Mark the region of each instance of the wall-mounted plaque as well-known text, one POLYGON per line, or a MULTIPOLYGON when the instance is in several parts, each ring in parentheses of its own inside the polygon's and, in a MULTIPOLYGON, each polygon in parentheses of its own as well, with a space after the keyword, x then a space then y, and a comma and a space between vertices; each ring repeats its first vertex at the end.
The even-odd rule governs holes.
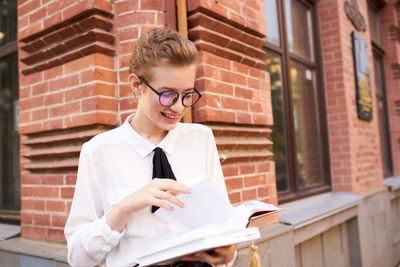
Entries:
POLYGON ((366 120, 372 120, 372 99, 370 83, 369 57, 368 48, 368 44, 366 40, 358 33, 353 31, 352 34, 353 49, 354 63, 354 67, 356 87, 356 95, 358 118, 366 120))
POLYGON ((345 1, 345 11, 348 18, 352 23, 355 28, 359 31, 365 31, 366 29, 366 25, 365 20, 358 8, 357 0, 351 0, 351 2, 347 1, 345 1))

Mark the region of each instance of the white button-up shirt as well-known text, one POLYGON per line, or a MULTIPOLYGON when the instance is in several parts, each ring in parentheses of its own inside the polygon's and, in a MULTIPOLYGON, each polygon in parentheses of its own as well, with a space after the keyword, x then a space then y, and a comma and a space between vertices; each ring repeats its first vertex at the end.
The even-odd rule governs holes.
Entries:
POLYGON ((138 134, 130 125, 131 115, 126 120, 122 126, 96 136, 84 144, 81 151, 75 192, 69 216, 65 228, 65 234, 68 246, 68 262, 73 266, 93 266, 97 264, 104 266, 121 267, 132 266, 137 256, 145 251, 155 240, 166 234, 166 227, 150 211, 150 207, 134 213, 122 233, 112 230, 106 222, 106 214, 127 195, 138 190, 151 181, 152 177, 152 166, 153 150, 158 146, 164 150, 178 182, 186 184, 194 177, 201 175, 208 177, 223 194, 228 198, 214 137, 210 128, 199 124, 191 124, 179 123, 175 129, 168 132, 165 138, 156 146, 138 134))

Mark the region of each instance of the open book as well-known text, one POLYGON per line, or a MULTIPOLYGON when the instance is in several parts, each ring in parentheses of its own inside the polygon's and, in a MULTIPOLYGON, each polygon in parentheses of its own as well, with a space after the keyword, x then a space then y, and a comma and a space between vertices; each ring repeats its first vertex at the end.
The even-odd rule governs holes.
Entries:
POLYGON ((199 251, 207 251, 214 248, 243 242, 256 239, 261 236, 257 227, 246 228, 251 216, 274 212, 280 209, 273 205, 258 201, 249 201, 234 208, 209 179, 203 179, 191 186, 192 194, 181 194, 176 197, 186 204, 184 208, 175 207, 174 211, 168 211, 164 209, 160 209, 154 214, 169 225, 174 234, 171 238, 155 244, 137 259, 139 266, 145 266, 154 264, 168 263, 182 256, 199 251))

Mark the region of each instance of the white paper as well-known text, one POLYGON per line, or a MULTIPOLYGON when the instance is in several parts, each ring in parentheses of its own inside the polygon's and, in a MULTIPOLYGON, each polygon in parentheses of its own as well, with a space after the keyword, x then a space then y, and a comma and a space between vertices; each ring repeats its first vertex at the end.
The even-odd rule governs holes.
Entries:
POLYGON ((183 244, 182 246, 172 247, 168 249, 162 249, 155 253, 151 253, 142 257, 138 259, 141 266, 146 266, 157 263, 164 264, 170 261, 165 262, 166 260, 171 259, 176 259, 183 255, 185 255, 201 250, 205 250, 217 247, 238 243, 250 240, 254 240, 259 238, 260 234, 258 228, 253 227, 237 231, 232 231, 226 235, 200 239, 195 240, 195 241, 183 244))
POLYGON ((166 260, 204 249, 237 243, 258 238, 259 234, 258 229, 246 228, 249 218, 255 211, 266 212, 280 209, 273 205, 258 201, 250 201, 242 204, 234 208, 225 197, 217 188, 210 179, 205 178, 199 179, 197 176, 195 184, 191 185, 192 194, 180 194, 176 197, 185 204, 184 209, 174 205, 174 210, 170 211, 163 209, 158 209, 154 215, 168 224, 174 233, 170 239, 157 242, 153 246, 149 247, 146 253, 139 258, 140 266, 166 260))
POLYGON ((235 216, 234 208, 218 190, 214 184, 208 179, 202 179, 201 181, 191 187, 193 193, 189 194, 180 194, 176 197, 184 203, 185 207, 181 208, 172 204, 175 207, 173 211, 162 209, 157 210, 155 214, 159 216, 165 222, 179 232, 186 232, 214 222, 220 222, 227 218, 231 218, 235 216))

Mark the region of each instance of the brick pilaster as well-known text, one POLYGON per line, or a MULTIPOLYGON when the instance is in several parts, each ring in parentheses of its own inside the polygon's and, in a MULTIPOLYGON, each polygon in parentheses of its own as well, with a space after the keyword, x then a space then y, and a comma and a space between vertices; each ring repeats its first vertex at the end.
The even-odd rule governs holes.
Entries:
POLYGON ((23 237, 59 242, 64 242, 63 228, 67 217, 73 195, 79 154, 82 143, 99 133, 117 126, 126 115, 136 107, 126 81, 129 54, 138 35, 152 26, 165 24, 165 8, 164 1, 118 1, 96 0, 66 1, 47 1, 25 0, 18 3, 18 21, 20 100, 19 132, 21 136, 21 228, 23 237))
MULTIPOLYGON (((380 154, 376 104, 375 97, 375 85, 373 67, 372 49, 369 48, 370 76, 371 93, 373 100, 373 121, 366 121, 359 119, 357 115, 355 82, 351 34, 355 29, 345 13, 344 2, 335 0, 323 0, 318 2, 323 56, 323 63, 326 91, 329 134, 333 191, 339 191, 352 192, 361 194, 383 186, 383 180, 380 154)), ((366 1, 358 1, 358 8, 368 25, 366 1)), ((368 31, 364 32, 359 32, 367 41, 370 48, 370 37, 368 31)))
MULTIPOLYGON (((245 1, 229 1, 191 0, 188 4, 188 11, 189 37, 196 45, 200 52, 198 72, 198 79, 195 86, 205 95, 193 111, 194 121, 208 124, 214 131, 231 203, 238 203, 252 199, 257 199, 277 204, 274 163, 271 159, 272 155, 269 149, 272 144, 267 138, 272 131, 266 126, 273 124, 270 90, 269 76, 265 69, 264 58, 266 54, 262 48, 266 31, 264 8, 264 1, 253 0, 245 1)), ((277 223, 277 216, 273 216, 268 222, 277 223)))

